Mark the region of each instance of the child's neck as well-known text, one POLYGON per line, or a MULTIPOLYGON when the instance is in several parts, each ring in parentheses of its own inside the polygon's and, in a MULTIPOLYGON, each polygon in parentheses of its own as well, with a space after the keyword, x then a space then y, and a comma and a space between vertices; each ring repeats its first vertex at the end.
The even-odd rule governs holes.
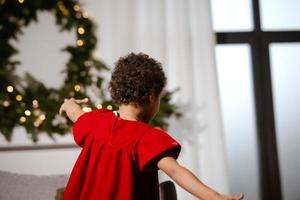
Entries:
POLYGON ((142 121, 146 123, 150 122, 149 121, 147 118, 145 114, 145 110, 142 107, 133 105, 131 104, 127 104, 129 105, 120 105, 119 108, 118 112, 120 116, 120 118, 127 120, 136 121, 142 121))

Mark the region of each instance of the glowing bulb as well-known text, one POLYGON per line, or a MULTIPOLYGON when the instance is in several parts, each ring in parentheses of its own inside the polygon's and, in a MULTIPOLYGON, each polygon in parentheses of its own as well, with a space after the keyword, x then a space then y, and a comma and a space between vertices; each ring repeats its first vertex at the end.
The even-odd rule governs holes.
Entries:
POLYGON ((42 121, 37 120, 35 121, 34 122, 34 126, 36 127, 40 126, 41 122, 42 121))
POLYGON ((84 34, 85 33, 85 29, 83 27, 79 27, 77 31, 78 31, 79 34, 84 34))
POLYGON ((20 1, 18 2, 22 4, 24 1, 25 0, 17 0, 20 1))
POLYGON ((10 105, 9 101, 6 101, 6 99, 3 103, 4 108, 5 107, 8 107, 10 105))
POLYGON ((22 100, 22 96, 21 95, 17 95, 16 98, 17 101, 21 101, 22 100))
POLYGON ((30 116, 31 114, 32 113, 28 110, 27 109, 24 113, 26 114, 24 115, 30 116))
POLYGON ((101 105, 100 103, 96 105, 97 109, 101 109, 102 107, 102 103, 101 105))
POLYGON ((112 110, 113 109, 112 105, 108 105, 107 108, 108 110, 112 110))
POLYGON ((37 108, 38 106, 38 101, 37 100, 33 100, 32 103, 34 108, 37 108))
POLYGON ((11 91, 12 93, 14 89, 13 86, 9 85, 8 87, 7 85, 7 91, 11 93, 11 91))
POLYGON ((25 123, 26 121, 26 117, 22 116, 21 116, 19 120, 20 120, 21 123, 25 123))
POLYGON ((80 6, 76 4, 73 6, 73 8, 75 11, 79 11, 80 10, 80 6))
POLYGON ((43 119, 44 121, 46 117, 45 114, 41 114, 39 117, 39 119, 43 121, 43 119))
POLYGON ((83 40, 79 39, 78 38, 77 42, 76 42, 78 46, 83 46, 84 43, 83 40))
POLYGON ((87 12, 83 12, 82 16, 85 18, 89 18, 89 14, 87 12))
POLYGON ((88 112, 92 111, 93 110, 89 107, 83 107, 82 109, 83 111, 88 112))
POLYGON ((79 92, 81 88, 80 89, 80 84, 79 86, 78 84, 74 86, 74 90, 77 92, 79 92))

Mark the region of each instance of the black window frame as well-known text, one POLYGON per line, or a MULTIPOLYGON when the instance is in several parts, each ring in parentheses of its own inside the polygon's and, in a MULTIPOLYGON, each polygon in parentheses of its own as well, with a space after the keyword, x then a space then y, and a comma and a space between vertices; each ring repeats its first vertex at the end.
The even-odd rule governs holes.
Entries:
POLYGON ((251 48, 251 55, 253 78, 255 102, 256 123, 257 129, 259 160, 259 165, 260 195, 262 200, 282 200, 282 189, 281 185, 279 165, 275 125, 273 99, 272 90, 272 82, 271 77, 269 47, 270 43, 291 42, 300 42, 300 31, 263 31, 261 28, 261 24, 259 8, 259 0, 252 0, 252 7, 254 27, 253 31, 245 32, 216 32, 216 36, 217 44, 225 44, 248 43, 251 48))

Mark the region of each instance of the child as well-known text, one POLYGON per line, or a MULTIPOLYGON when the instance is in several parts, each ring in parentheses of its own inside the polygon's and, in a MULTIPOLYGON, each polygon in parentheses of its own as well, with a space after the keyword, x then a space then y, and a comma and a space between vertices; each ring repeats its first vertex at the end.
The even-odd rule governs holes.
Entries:
POLYGON ((166 84, 166 78, 160 63, 146 55, 141 53, 137 54, 132 53, 119 59, 112 74, 109 87, 112 99, 120 110, 114 112, 104 108, 85 113, 78 104, 87 103, 87 99, 80 100, 72 98, 65 100, 60 109, 59 114, 65 113, 74 122, 73 129, 73 136, 75 141, 82 149, 70 176, 66 189, 63 196, 63 200, 142 200, 159 200, 158 168, 162 170, 180 186, 198 198, 205 200, 243 200, 243 194, 232 196, 224 196, 205 185, 187 169, 179 164, 176 160, 181 150, 181 145, 164 131, 156 128, 152 128, 148 124, 159 110, 162 91, 166 84))

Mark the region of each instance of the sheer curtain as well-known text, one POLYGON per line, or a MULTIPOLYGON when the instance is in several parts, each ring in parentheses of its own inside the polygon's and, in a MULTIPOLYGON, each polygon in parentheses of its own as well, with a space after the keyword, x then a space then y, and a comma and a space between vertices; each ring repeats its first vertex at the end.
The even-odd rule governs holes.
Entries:
MULTIPOLYGON (((229 192, 228 181, 220 110, 215 63, 214 62, 214 36, 211 23, 209 0, 94 0, 88 0, 84 6, 92 18, 97 21, 98 27, 97 33, 100 40, 99 48, 96 54, 100 57, 110 66, 121 56, 131 52, 144 52, 156 58, 163 63, 168 79, 168 89, 172 90, 176 88, 181 88, 174 96, 173 101, 177 103, 184 115, 180 120, 171 119, 169 133, 182 144, 182 152, 178 161, 191 170, 203 181, 220 192, 229 192)), ((177 187, 179 199, 195 199, 178 187, 177 187)), ((160 174, 161 181, 167 179, 166 175, 160 174)))

